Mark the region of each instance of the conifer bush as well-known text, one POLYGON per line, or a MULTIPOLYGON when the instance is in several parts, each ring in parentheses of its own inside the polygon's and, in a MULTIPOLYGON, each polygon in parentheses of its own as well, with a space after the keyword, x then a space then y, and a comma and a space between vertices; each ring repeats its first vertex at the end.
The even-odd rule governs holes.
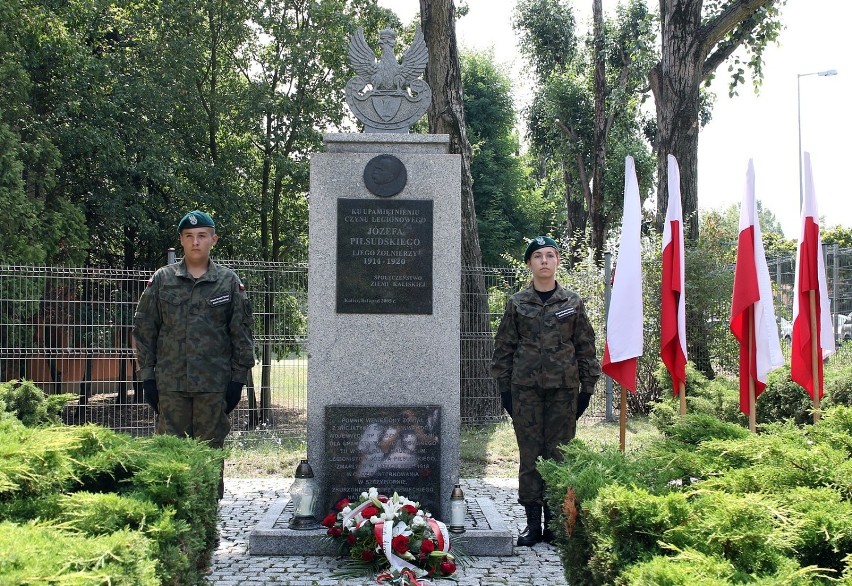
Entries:
POLYGON ((218 487, 224 454, 195 441, 172 437, 133 438, 94 425, 82 426, 45 425, 27 427, 15 412, 0 410, 0 536, 0 584, 37 583, 88 584, 204 584, 203 569, 207 566, 215 542, 218 487), (20 576, 53 576, 50 580, 19 581, 20 576), (6 533, 17 537, 5 539, 6 533), (95 560, 87 565, 82 560, 95 560))
POLYGON ((156 574, 156 561, 150 558, 150 542, 140 531, 122 530, 106 535, 92 536, 35 523, 19 524, 8 522, 0 522, 0 583, 12 585, 35 584, 105 584, 127 586, 155 586, 161 583, 156 574))
POLYGON ((797 426, 790 420, 763 426, 758 434, 702 414, 673 419, 658 418, 664 437, 626 454, 609 450, 597 451, 577 440, 564 447, 565 462, 543 461, 538 465, 547 487, 547 501, 556 514, 557 542, 568 582, 575 586, 611 584, 623 585, 831 584, 852 582, 852 408, 838 407, 827 409, 818 424, 797 426))
POLYGON ((4 410, 14 415, 27 426, 35 426, 59 423, 59 415, 66 404, 76 398, 73 394, 47 395, 33 382, 28 380, 14 380, 0 383, 0 411, 4 410))

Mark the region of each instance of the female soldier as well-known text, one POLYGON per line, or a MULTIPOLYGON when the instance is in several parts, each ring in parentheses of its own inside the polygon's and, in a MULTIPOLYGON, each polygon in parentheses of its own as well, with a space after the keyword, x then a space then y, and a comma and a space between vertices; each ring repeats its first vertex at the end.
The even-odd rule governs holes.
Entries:
POLYGON ((549 237, 539 236, 530 242, 523 257, 532 274, 531 284, 508 300, 495 340, 492 371, 505 405, 510 408, 520 454, 518 502, 525 507, 527 527, 518 537, 517 546, 531 546, 541 541, 552 542, 553 534, 549 526, 552 515, 544 500, 544 483, 536 468, 537 457, 561 461, 564 457, 558 446, 566 443, 575 436, 576 420, 588 406, 596 382, 600 375, 600 366, 596 356, 594 333, 579 295, 562 287, 555 281, 560 259, 558 244, 549 237), (542 532, 542 510, 543 506, 545 528, 542 532))

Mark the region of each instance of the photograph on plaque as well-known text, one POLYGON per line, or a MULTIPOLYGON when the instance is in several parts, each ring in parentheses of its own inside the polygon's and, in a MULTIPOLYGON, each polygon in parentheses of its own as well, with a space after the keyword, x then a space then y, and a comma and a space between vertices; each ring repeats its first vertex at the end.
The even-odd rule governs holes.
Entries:
POLYGON ((325 450, 328 466, 328 483, 329 507, 345 497, 354 500, 364 491, 372 487, 389 496, 396 492, 418 502, 427 510, 440 512, 440 419, 441 407, 436 405, 401 406, 391 407, 332 405, 325 407, 325 450))
POLYGON ((336 309, 338 313, 392 314, 433 314, 433 202, 429 200, 372 200, 339 198, 337 202, 337 258, 336 309))

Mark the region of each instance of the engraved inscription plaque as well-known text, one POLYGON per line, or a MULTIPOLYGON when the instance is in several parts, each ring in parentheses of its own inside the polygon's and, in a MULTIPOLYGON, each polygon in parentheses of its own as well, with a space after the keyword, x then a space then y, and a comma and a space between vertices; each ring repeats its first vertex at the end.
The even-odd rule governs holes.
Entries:
POLYGON ((440 515, 440 461, 440 406, 432 405, 380 407, 370 406, 330 405, 325 407, 325 449, 328 471, 326 475, 329 510, 342 498, 354 499, 371 487, 377 488, 379 492, 389 496, 396 492, 418 502, 433 514, 440 515))
POLYGON ((337 204, 337 265, 336 308, 338 313, 393 314, 433 314, 433 202, 429 200, 372 200, 339 198, 337 204))

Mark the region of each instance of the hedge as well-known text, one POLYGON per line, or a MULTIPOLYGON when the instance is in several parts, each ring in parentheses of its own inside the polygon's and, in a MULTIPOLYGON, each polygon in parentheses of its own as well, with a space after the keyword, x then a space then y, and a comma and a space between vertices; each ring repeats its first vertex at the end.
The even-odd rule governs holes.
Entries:
POLYGON ((202 584, 216 538, 219 479, 224 453, 192 440, 163 436, 135 438, 96 426, 65 426, 50 422, 45 410, 37 407, 28 412, 40 413, 37 426, 28 428, 4 400, 17 382, 0 385, 0 548, 0 584, 154 584, 183 585, 202 584))
POLYGON ((612 584, 620 585, 767 584, 852 584, 852 409, 842 406, 827 409, 818 424, 798 426, 791 422, 767 424, 755 435, 736 424, 723 422, 703 414, 659 420, 663 437, 625 455, 613 449, 592 449, 576 439, 564 448, 565 462, 541 461, 538 466, 547 486, 547 499, 556 516, 557 547, 563 560, 567 580, 574 586, 612 584))

